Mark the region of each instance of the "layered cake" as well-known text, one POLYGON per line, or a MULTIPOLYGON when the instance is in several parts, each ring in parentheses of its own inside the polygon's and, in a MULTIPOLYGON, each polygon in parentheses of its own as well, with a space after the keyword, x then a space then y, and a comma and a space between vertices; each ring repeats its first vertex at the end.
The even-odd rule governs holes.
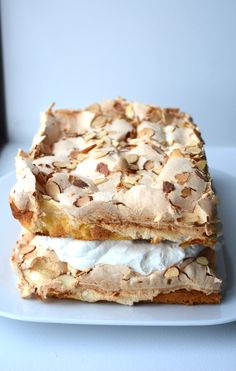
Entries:
POLYGON ((18 276, 19 288, 23 297, 35 296, 45 299, 49 297, 70 298, 85 301, 113 301, 129 305, 140 301, 170 303, 196 304, 220 302, 221 281, 215 270, 218 220, 216 207, 217 201, 208 169, 200 131, 190 116, 177 109, 169 108, 164 109, 119 98, 90 106, 82 110, 54 110, 52 105, 41 116, 41 125, 28 152, 19 151, 16 158, 17 181, 10 194, 10 204, 13 215, 22 224, 22 232, 11 259, 18 276))

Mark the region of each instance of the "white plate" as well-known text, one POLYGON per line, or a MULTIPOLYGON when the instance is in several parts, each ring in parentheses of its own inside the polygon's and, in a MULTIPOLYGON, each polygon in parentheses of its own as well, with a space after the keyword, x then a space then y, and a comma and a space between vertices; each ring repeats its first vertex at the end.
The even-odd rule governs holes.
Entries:
MULTIPOLYGON (((222 304, 216 305, 183 306, 179 305, 151 304, 143 304, 131 307, 110 303, 98 303, 92 304, 73 301, 50 300, 46 303, 34 299, 22 300, 16 287, 16 278, 9 265, 9 259, 20 229, 18 223, 12 218, 8 202, 8 197, 10 189, 16 180, 13 172, 0 179, 0 234, 1 238, 0 259, 0 315, 15 319, 27 321, 60 323, 114 325, 157 326, 192 326, 221 324, 236 320, 236 279, 233 264, 236 260, 236 229, 235 225, 236 215, 236 200, 235 196, 236 178, 216 170, 212 170, 215 185, 221 200, 220 214, 224 225, 224 234, 226 243, 225 260, 227 268, 227 285, 222 304)), ((223 268, 221 263, 221 274, 223 268)))

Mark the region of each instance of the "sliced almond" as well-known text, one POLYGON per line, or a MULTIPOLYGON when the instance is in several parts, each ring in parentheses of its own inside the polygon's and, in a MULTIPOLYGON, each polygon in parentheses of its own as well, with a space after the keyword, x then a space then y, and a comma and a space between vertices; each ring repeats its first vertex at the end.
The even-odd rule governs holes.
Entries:
POLYGON ((159 109, 153 108, 149 114, 149 120, 152 122, 157 122, 161 120, 162 118, 162 113, 161 109, 159 109))
POLYGON ((92 197, 90 196, 86 196, 82 197, 76 200, 74 203, 75 206, 80 207, 87 205, 92 199, 92 197))
POLYGON ((122 184, 125 188, 130 189, 133 187, 133 184, 129 183, 127 183, 124 181, 122 181, 122 184))
POLYGON ((125 113, 127 118, 129 119, 133 119, 134 117, 134 111, 132 106, 130 105, 129 104, 126 108, 125 113))
POLYGON ((139 158, 140 157, 136 154, 129 154, 125 155, 125 157, 126 161, 130 164, 133 164, 137 162, 139 158))
POLYGON ((77 166, 77 162, 75 161, 71 161, 73 162, 68 163, 66 167, 67 169, 72 170, 76 168, 77 166))
POLYGON ((47 195, 43 194, 42 193, 42 198, 45 200, 51 200, 51 197, 47 195))
POLYGON ((108 136, 104 136, 101 138, 102 144, 102 145, 107 147, 111 146, 111 142, 112 143, 110 138, 108 136))
POLYGON ((90 145, 87 147, 86 147, 79 151, 80 154, 85 154, 89 152, 94 148, 96 147, 96 144, 92 144, 90 145))
POLYGON ((175 187, 173 183, 167 181, 163 181, 163 192, 168 194, 169 193, 175 190, 175 187))
POLYGON ((78 162, 74 161, 68 163, 57 161, 52 163, 54 164, 53 165, 58 168, 62 168, 72 170, 70 169, 75 169, 77 165, 77 163, 78 162))
POLYGON ((144 169, 147 170, 152 170, 154 167, 154 161, 150 160, 147 160, 144 164, 144 169))
POLYGON ((93 104, 86 108, 88 109, 85 110, 92 112, 92 113, 96 113, 96 114, 101 112, 101 108, 100 105, 95 103, 96 104, 93 104))
POLYGON ((89 185, 81 179, 75 176, 71 175, 69 177, 69 181, 71 184, 80 188, 85 188, 89 187, 89 185))
POLYGON ((165 271, 164 276, 166 278, 171 278, 178 277, 180 272, 179 273, 179 269, 178 268, 174 266, 175 267, 171 267, 165 271))
POLYGON ((175 177, 177 181, 177 183, 182 185, 186 183, 188 180, 190 176, 190 173, 186 172, 185 172, 175 175, 175 177))
POLYGON ((122 180, 122 182, 128 183, 134 185, 140 180, 140 176, 139 175, 135 175, 133 176, 124 176, 122 180))
POLYGON ((196 165, 199 169, 203 171, 205 169, 206 165, 207 164, 205 160, 201 160, 197 162, 196 165))
POLYGON ((58 168, 66 168, 68 164, 68 163, 63 162, 59 161, 55 161, 54 163, 53 161, 53 166, 54 166, 58 168))
POLYGON ((187 147, 187 152, 193 154, 197 154, 201 153, 202 149, 197 146, 190 146, 192 147, 187 147))
POLYGON ((208 259, 204 256, 199 256, 198 258, 197 256, 196 262, 201 265, 206 266, 207 266, 209 262, 208 263, 208 259))
POLYGON ((162 169, 162 168, 161 164, 159 167, 156 167, 152 169, 152 172, 156 174, 157 175, 159 175, 162 169))
POLYGON ((103 129, 97 133, 97 138, 102 138, 108 134, 107 130, 103 129))
POLYGON ((138 136, 141 137, 145 136, 150 137, 152 137, 155 133, 155 131, 151 128, 145 128, 141 129, 138 133, 138 136))
POLYGON ((96 171, 98 172, 104 175, 104 176, 108 176, 109 174, 109 170, 107 164, 103 163, 104 162, 100 162, 97 164, 96 171))
POLYGON ((93 151, 91 154, 94 159, 96 159, 106 156, 109 152, 110 151, 102 150, 95 150, 97 151, 93 151))
POLYGON ((130 170, 134 171, 138 171, 139 169, 138 165, 136 164, 130 164, 129 167, 130 170))
POLYGON ((180 150, 176 149, 175 150, 171 152, 170 157, 173 158, 178 158, 183 157, 183 155, 180 150))
POLYGON ((95 138, 97 136, 96 132, 91 131, 91 132, 86 133, 83 137, 85 141, 88 141, 95 138))
POLYGON ((59 186, 56 182, 52 181, 48 181, 46 184, 46 192, 49 193, 47 194, 53 198, 53 199, 58 200, 58 196, 61 192, 61 190, 59 186))
POLYGON ((191 196, 192 192, 192 188, 188 187, 184 188, 181 190, 181 197, 186 198, 190 196, 191 196))
POLYGON ((105 126, 107 120, 105 116, 99 115, 100 116, 96 116, 94 120, 92 121, 91 126, 94 128, 98 129, 103 127, 104 126, 105 126))
POLYGON ((97 185, 104 184, 102 183, 107 182, 107 179, 103 177, 104 178, 101 178, 93 179, 93 182, 97 185))

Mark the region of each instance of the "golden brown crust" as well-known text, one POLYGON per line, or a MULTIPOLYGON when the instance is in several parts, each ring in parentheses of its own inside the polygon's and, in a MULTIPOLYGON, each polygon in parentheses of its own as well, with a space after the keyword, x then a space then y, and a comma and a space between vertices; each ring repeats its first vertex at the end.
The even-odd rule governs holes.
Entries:
POLYGON ((149 239, 156 241, 170 237, 186 245, 191 244, 194 239, 207 246, 212 246, 216 239, 216 198, 212 189, 201 136, 198 128, 192 121, 190 116, 176 109, 167 109, 131 102, 119 98, 112 101, 108 101, 93 105, 84 110, 60 110, 52 111, 52 107, 42 115, 41 127, 28 154, 20 150, 17 159, 17 171, 18 181, 11 193, 10 201, 13 214, 19 221, 33 232, 82 238, 81 227, 90 231, 85 233, 92 239, 108 238, 149 239), (52 222, 57 219, 57 223, 52 222))
MULTIPOLYGON (((183 290, 178 290, 174 292, 164 293, 159 294, 151 300, 147 300, 140 301, 140 303, 169 304, 195 305, 206 304, 219 304, 222 298, 220 293, 212 293, 208 295, 202 292, 194 290, 190 290, 190 291, 182 289, 183 290)), ((64 294, 52 291, 48 294, 48 298, 63 299, 71 299, 84 301, 82 297, 81 298, 70 296, 70 293, 64 294)), ((117 295, 111 296, 110 293, 100 293, 100 299, 97 297, 96 302, 112 301, 121 304, 129 304, 127 303, 123 303, 117 300, 116 301, 117 295), (103 298, 108 297, 105 299, 103 298)), ((90 297, 94 296, 93 290, 90 290, 90 294, 87 289, 86 297, 90 297)), ((36 293, 35 295, 38 299, 45 300, 45 299, 36 293)), ((122 295, 120 295, 120 300, 122 300, 122 295)))
POLYGON ((221 294, 219 293, 212 293, 208 295, 204 293, 194 290, 189 291, 185 290, 182 290, 184 289, 173 292, 171 292, 167 294, 162 293, 152 299, 154 303, 176 304, 194 305, 199 304, 217 304, 221 302, 221 294))

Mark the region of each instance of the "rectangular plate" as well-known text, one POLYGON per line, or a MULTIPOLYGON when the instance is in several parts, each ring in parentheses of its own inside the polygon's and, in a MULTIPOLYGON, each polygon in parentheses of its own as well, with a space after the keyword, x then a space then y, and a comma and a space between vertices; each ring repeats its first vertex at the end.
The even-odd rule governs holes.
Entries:
POLYGON ((236 200, 235 196, 236 178, 217 170, 211 170, 214 180, 214 184, 221 200, 220 215, 224 225, 224 234, 226 245, 223 259, 223 253, 220 254, 220 262, 219 271, 225 282, 224 265, 224 259, 227 267, 227 282, 226 289, 223 295, 223 302, 218 305, 202 305, 192 306, 157 304, 140 304, 130 307, 112 303, 86 303, 69 300, 49 300, 45 302, 33 299, 21 299, 16 286, 16 278, 10 267, 9 260, 13 248, 19 234, 19 225, 13 218, 8 203, 8 197, 10 189, 15 182, 15 176, 13 172, 0 179, 0 198, 1 202, 0 215, 0 234, 1 238, 0 261, 0 316, 27 321, 55 323, 62 323, 106 325, 159 326, 194 326, 220 324, 236 320, 236 278, 233 269, 233 263, 236 259, 236 250, 234 244, 236 240, 236 230, 235 226, 236 214, 236 200))

